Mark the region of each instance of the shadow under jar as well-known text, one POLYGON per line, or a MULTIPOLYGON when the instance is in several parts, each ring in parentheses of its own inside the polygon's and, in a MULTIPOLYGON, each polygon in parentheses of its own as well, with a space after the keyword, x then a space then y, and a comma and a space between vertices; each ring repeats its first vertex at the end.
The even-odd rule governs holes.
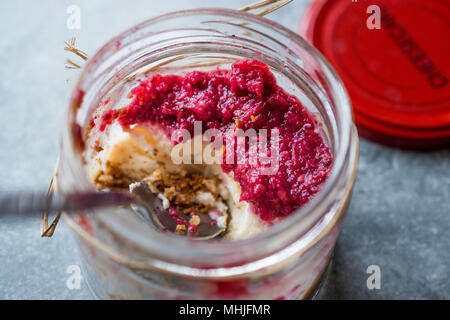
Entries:
POLYGON ((358 153, 358 136, 353 124, 350 102, 341 81, 320 53, 299 36, 274 22, 257 16, 236 11, 220 9, 198 9, 169 13, 146 21, 124 32, 107 43, 88 61, 75 85, 69 100, 58 172, 58 188, 62 191, 96 188, 88 178, 83 161, 83 141, 93 110, 104 100, 112 97, 119 103, 140 76, 151 73, 181 74, 185 72, 229 67, 234 61, 249 58, 258 60, 268 65, 282 88, 289 94, 294 95, 316 117, 333 158, 331 173, 314 198, 296 211, 263 232, 249 238, 239 240, 195 241, 158 232, 128 208, 114 208, 97 212, 84 212, 74 216, 64 215, 65 220, 74 232, 82 255, 84 276, 92 292, 100 299, 300 299, 312 297, 325 274, 350 199, 356 172, 358 153))

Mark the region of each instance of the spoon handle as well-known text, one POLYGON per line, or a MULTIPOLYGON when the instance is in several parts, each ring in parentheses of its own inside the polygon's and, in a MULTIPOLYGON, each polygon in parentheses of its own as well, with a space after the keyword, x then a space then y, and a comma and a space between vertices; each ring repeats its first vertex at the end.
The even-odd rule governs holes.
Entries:
POLYGON ((73 212, 81 210, 120 205, 131 203, 133 199, 131 195, 119 192, 78 192, 63 194, 57 194, 49 195, 46 193, 39 193, 25 192, 27 193, 0 194, 0 215, 15 214, 21 214, 25 215, 46 212, 53 212, 58 211, 73 212))

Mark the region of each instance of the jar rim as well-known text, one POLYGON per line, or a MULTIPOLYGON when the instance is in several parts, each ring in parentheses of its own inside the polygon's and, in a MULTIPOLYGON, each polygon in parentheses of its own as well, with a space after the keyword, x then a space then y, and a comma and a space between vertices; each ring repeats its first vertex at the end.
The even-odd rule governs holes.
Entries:
MULTIPOLYGON (((253 249, 268 247, 274 249, 269 244, 275 240, 288 246, 299 238, 298 225, 308 217, 314 220, 311 226, 317 226, 319 220, 324 218, 326 211, 320 212, 319 207, 332 204, 335 200, 332 190, 339 187, 339 178, 345 176, 346 180, 353 182, 347 171, 347 162, 355 158, 355 144, 352 132, 353 124, 350 101, 346 91, 338 75, 320 52, 297 34, 274 21, 248 13, 234 10, 217 8, 202 8, 170 12, 146 20, 126 30, 109 41, 89 60, 79 76, 70 96, 69 107, 76 96, 77 92, 90 70, 91 65, 97 63, 102 57, 105 51, 109 50, 110 45, 130 33, 135 31, 137 27, 147 26, 165 19, 171 19, 182 16, 211 15, 227 18, 236 18, 271 28, 275 32, 287 38, 306 51, 316 60, 325 71, 329 79, 324 79, 329 82, 331 94, 337 95, 340 104, 339 108, 342 113, 338 147, 333 162, 331 173, 317 194, 303 206, 263 232, 249 238, 239 240, 202 242, 196 241, 194 245, 189 241, 177 239, 163 235, 162 242, 165 247, 175 246, 180 250, 190 249, 187 254, 192 255, 192 258, 208 255, 214 256, 231 254, 238 247, 245 246, 251 254, 253 249), (315 210, 316 216, 311 215, 315 210)), ((132 234, 129 230, 121 229, 112 221, 114 216, 99 213, 98 218, 112 230, 129 241, 132 234)), ((304 239, 303 244, 305 248, 319 241, 326 235, 322 231, 330 229, 332 225, 336 224, 340 217, 333 216, 321 227, 320 238, 304 239)), ((142 238, 133 236, 133 242, 137 247, 147 249, 151 257, 152 250, 149 243, 142 238)), ((64 127, 64 135, 69 137, 69 148, 75 158, 75 140, 68 125, 64 127)), ((76 167, 71 170, 81 173, 82 167, 81 159, 78 159, 76 167)), ((68 112, 68 123, 76 117, 68 112)), ((157 256, 158 263, 168 257, 157 256)), ((206 273, 214 274, 214 268, 206 270, 206 273)), ((351 171, 356 170, 356 162, 351 171)), ((73 219, 66 215, 66 220, 73 219)), ((170 249, 166 253, 170 255, 170 249)), ((165 264, 166 270, 169 264, 165 264)), ((178 270, 175 265, 174 269, 178 270)))

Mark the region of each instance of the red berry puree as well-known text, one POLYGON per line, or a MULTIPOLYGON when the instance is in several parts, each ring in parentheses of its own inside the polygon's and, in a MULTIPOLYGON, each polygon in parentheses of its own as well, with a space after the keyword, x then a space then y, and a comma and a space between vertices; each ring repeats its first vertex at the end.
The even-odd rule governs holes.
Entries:
MULTIPOLYGON (((155 74, 150 76, 131 91, 132 99, 131 103, 122 109, 110 110, 103 115, 100 127, 101 132, 116 119, 125 129, 134 124, 158 124, 170 138, 175 130, 185 129, 194 134, 194 121, 202 121, 203 130, 217 128, 225 141, 233 141, 236 127, 243 130, 252 129, 258 130, 263 129, 278 129, 278 170, 272 174, 262 174, 263 166, 247 160, 230 164, 224 160, 222 166, 224 172, 234 172, 234 179, 242 186, 241 200, 250 203, 252 210, 264 220, 269 221, 289 214, 312 198, 329 175, 332 164, 332 157, 329 149, 319 132, 319 124, 296 97, 288 94, 278 85, 275 78, 265 63, 247 59, 235 62, 229 70, 219 69, 206 72, 195 71, 180 75, 165 75, 155 74)), ((269 136, 268 146, 272 141, 269 136)))

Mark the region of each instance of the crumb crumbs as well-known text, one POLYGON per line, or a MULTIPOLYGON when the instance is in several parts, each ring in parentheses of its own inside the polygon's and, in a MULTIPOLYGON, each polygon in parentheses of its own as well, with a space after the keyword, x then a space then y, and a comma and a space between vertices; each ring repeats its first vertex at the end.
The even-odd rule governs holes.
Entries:
POLYGON ((210 197, 217 198, 218 194, 217 186, 219 183, 218 179, 212 178, 205 178, 200 174, 193 172, 188 172, 184 170, 178 173, 170 173, 163 170, 156 169, 150 176, 145 179, 154 193, 161 193, 170 203, 174 205, 177 210, 182 213, 188 215, 193 212, 206 213, 212 209, 212 204, 204 201, 198 201, 201 197, 199 199, 198 195, 205 194, 210 194, 210 197))
POLYGON ((94 147, 94 151, 99 152, 100 152, 104 150, 102 146, 101 145, 99 140, 96 140, 93 149, 94 147))
POLYGON ((190 220, 189 223, 192 225, 198 226, 200 223, 200 217, 197 215, 193 215, 190 220))
POLYGON ((175 232, 177 234, 184 234, 186 230, 186 226, 182 224, 178 224, 176 227, 175 232))

